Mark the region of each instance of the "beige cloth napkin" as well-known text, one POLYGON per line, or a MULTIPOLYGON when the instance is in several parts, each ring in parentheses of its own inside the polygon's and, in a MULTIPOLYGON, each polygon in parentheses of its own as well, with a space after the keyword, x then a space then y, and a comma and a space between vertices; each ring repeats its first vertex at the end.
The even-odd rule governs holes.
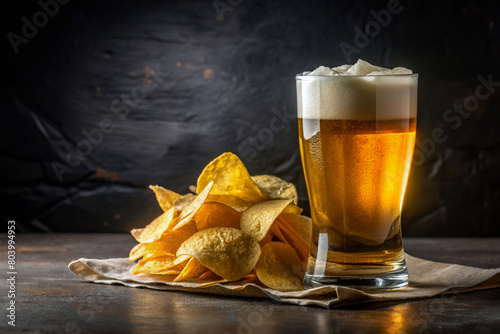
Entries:
POLYGON ((230 296, 265 298, 280 302, 298 305, 314 305, 327 308, 332 308, 357 303, 375 301, 393 301, 435 296, 445 294, 500 287, 500 268, 494 269, 483 269, 474 267, 428 261, 405 254, 409 275, 409 287, 398 291, 370 293, 351 288, 338 286, 331 286, 291 292, 282 292, 252 284, 241 286, 218 284, 199 288, 200 283, 192 282, 173 282, 171 277, 166 276, 145 274, 133 275, 130 268, 135 265, 126 258, 102 259, 80 259, 69 263, 69 269, 80 278, 86 281, 104 284, 119 284, 131 287, 141 287, 159 290, 176 291, 183 291, 230 296))

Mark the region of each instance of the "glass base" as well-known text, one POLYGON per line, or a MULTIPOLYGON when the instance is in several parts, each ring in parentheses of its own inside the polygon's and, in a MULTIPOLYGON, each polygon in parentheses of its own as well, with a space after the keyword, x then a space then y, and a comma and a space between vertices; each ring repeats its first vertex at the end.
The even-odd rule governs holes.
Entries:
MULTIPOLYGON (((404 260, 395 267, 395 269, 389 272, 386 271, 382 273, 378 274, 372 272, 366 275, 361 274, 348 276, 348 275, 329 276, 319 275, 311 275, 306 273, 303 284, 306 289, 325 286, 344 286, 372 292, 379 291, 386 291, 403 289, 408 286, 408 275, 405 261, 404 260)), ((355 271, 360 272, 363 266, 356 265, 355 271)))

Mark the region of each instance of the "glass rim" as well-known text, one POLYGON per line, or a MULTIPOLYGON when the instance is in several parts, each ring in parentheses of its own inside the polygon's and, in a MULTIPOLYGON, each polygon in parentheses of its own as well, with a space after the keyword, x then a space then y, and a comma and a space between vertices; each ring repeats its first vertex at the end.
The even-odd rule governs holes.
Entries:
POLYGON ((340 78, 381 78, 410 77, 419 78, 419 73, 405 74, 398 74, 376 75, 309 75, 310 71, 306 71, 295 75, 295 79, 298 80, 303 78, 318 79, 329 79, 342 80, 340 78))

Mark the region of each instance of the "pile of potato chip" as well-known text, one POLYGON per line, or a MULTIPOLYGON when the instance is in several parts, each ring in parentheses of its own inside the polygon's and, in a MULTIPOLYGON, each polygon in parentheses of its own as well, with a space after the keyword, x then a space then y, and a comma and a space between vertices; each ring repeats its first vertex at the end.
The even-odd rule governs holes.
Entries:
POLYGON ((297 194, 295 186, 277 177, 267 175, 251 176, 239 158, 231 153, 224 153, 207 165, 199 177, 194 194, 181 195, 159 186, 151 186, 164 213, 144 228, 135 229, 130 232, 139 243, 130 251, 129 260, 134 261, 142 258, 132 269, 133 274, 150 274, 173 275, 173 281, 196 281, 200 287, 218 283, 241 285, 248 283, 260 284, 280 291, 303 290, 302 282, 309 250, 308 246, 311 234, 311 219, 300 214, 302 210, 297 205, 297 194))

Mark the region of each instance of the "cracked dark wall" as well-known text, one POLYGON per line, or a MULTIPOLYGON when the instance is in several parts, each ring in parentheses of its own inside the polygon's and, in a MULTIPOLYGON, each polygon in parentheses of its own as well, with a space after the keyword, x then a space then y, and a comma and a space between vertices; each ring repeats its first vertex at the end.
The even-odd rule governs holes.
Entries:
POLYGON ((226 150, 240 155, 252 174, 274 174, 297 184, 303 204, 307 209, 307 195, 302 177, 295 119, 295 74, 322 64, 331 66, 363 59, 386 67, 405 66, 420 74, 417 147, 403 212, 403 231, 406 236, 500 236, 500 10, 495 1, 278 1, 95 1, 67 1, 43 0, 46 12, 37 1, 2 1, 2 80, 0 88, 1 128, 0 215, 3 220, 15 219, 20 231, 126 231, 145 224, 161 212, 147 186, 155 183, 185 194, 206 163, 226 150), (356 37, 358 29, 363 30, 370 25, 372 37, 356 37), (282 124, 279 131, 268 131, 273 118, 282 124), (394 10, 377 25, 372 23, 384 11, 394 10))

